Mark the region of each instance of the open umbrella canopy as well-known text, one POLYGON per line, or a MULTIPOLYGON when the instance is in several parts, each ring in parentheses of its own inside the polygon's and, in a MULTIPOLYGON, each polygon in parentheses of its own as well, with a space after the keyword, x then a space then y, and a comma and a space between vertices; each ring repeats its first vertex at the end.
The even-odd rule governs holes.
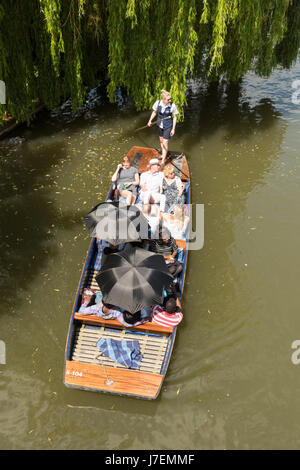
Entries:
POLYGON ((147 220, 137 206, 129 206, 121 202, 112 201, 98 204, 88 215, 83 218, 83 221, 89 231, 90 236, 105 240, 113 245, 117 245, 125 242, 138 241, 149 238, 148 237, 150 227, 147 220))
POLYGON ((134 313, 145 307, 163 303, 163 289, 168 287, 172 283, 173 277, 169 272, 163 256, 129 244, 123 250, 109 255, 96 278, 98 284, 102 292, 104 302, 110 304, 117 306, 132 313, 134 313))

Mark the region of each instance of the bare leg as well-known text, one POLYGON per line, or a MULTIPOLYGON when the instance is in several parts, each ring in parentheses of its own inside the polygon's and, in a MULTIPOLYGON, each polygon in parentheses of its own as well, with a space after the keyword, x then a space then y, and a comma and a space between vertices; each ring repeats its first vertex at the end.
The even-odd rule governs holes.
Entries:
POLYGON ((148 191, 144 191, 142 190, 140 194, 141 199, 144 205, 149 204, 150 200, 150 192, 148 191))
POLYGON ((163 155, 163 139, 164 141, 163 137, 159 137, 160 143, 162 153, 163 155))
POLYGON ((145 203, 144 206, 145 210, 144 208, 146 214, 149 215, 150 213, 151 207, 150 203, 145 203))
POLYGON ((162 165, 166 164, 165 163, 165 161, 168 151, 168 140, 162 138, 162 165))
POLYGON ((155 203, 155 204, 158 203, 160 204, 160 212, 164 212, 165 208, 166 198, 164 194, 158 193, 152 193, 150 197, 150 202, 155 203))
POLYGON ((126 198, 126 203, 127 205, 131 205, 132 196, 133 196, 132 192, 130 191, 124 190, 121 192, 121 196, 126 198))

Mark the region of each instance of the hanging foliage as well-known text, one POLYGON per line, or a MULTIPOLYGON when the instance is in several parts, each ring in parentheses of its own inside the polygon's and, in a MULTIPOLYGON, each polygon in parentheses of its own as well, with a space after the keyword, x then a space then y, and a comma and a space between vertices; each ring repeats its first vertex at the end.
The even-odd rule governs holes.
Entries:
POLYGON ((31 121, 36 102, 42 102, 51 110, 66 98, 71 98, 74 110, 83 103, 88 88, 96 84, 100 77, 106 77, 109 81, 107 92, 111 101, 115 100, 117 88, 122 87, 131 96, 138 110, 149 109, 160 94, 160 89, 168 89, 177 105, 182 119, 186 97, 186 83, 189 78, 204 78, 214 81, 221 76, 234 81, 239 80, 249 69, 262 76, 268 76, 276 66, 291 67, 297 59, 300 42, 300 2, 296 0, 29 0, 7 0, 0 3, 0 79, 6 83, 7 103, 0 106, 0 120, 5 110, 19 121, 31 121))

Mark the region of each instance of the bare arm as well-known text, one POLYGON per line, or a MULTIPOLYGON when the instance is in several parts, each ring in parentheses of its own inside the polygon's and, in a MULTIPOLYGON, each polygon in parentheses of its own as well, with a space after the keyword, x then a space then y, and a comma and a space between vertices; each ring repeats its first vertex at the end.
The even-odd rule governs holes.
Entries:
POLYGON ((177 188, 179 192, 179 196, 181 196, 183 193, 185 187, 184 186, 184 185, 179 177, 176 177, 176 180, 177 188))
POLYGON ((172 137, 175 133, 176 124, 177 120, 177 115, 175 114, 173 114, 173 124, 172 129, 170 134, 172 137))
POLYGON ((119 170, 121 169, 122 165, 120 164, 119 163, 115 172, 112 177, 112 182, 116 182, 119 176, 119 170))
POLYGON ((144 177, 145 173, 142 173, 140 179, 140 183, 139 183, 141 187, 142 192, 143 191, 146 191, 147 187, 146 186, 145 175, 144 177))
POLYGON ((157 114, 156 110, 155 112, 154 110, 151 114, 150 118, 147 124, 149 127, 152 125, 152 121, 155 117, 157 114))

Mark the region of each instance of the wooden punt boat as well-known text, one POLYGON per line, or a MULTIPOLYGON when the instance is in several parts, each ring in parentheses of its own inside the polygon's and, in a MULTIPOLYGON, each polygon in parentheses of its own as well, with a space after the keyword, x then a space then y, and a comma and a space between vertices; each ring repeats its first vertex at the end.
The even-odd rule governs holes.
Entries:
MULTIPOLYGON (((155 399, 159 393, 170 361, 176 334, 176 327, 161 326, 150 322, 131 328, 125 327, 116 320, 105 320, 93 315, 79 315, 78 310, 81 304, 81 296, 84 288, 89 287, 99 290, 95 277, 98 272, 93 269, 93 264, 97 251, 96 239, 92 238, 90 244, 78 286, 68 331, 65 352, 64 376, 63 381, 66 386, 79 389, 109 393, 146 399, 155 399), (101 337, 105 338, 110 337, 116 339, 134 339, 139 341, 142 358, 139 370, 128 369, 106 357, 97 358, 99 354, 96 344, 101 337)), ((160 156, 155 149, 139 147, 134 147, 127 153, 133 165, 138 168, 139 173, 146 171, 150 159, 160 156)), ((186 187, 186 204, 190 203, 189 171, 186 159, 182 154, 171 152, 170 156, 174 164, 175 172, 180 176, 186 187)), ((187 263, 187 254, 188 234, 185 239, 176 239, 178 247, 183 250, 183 268, 178 281, 178 296, 181 302, 183 292, 187 263)), ((114 189, 113 184, 106 199, 114 199, 114 189)))

